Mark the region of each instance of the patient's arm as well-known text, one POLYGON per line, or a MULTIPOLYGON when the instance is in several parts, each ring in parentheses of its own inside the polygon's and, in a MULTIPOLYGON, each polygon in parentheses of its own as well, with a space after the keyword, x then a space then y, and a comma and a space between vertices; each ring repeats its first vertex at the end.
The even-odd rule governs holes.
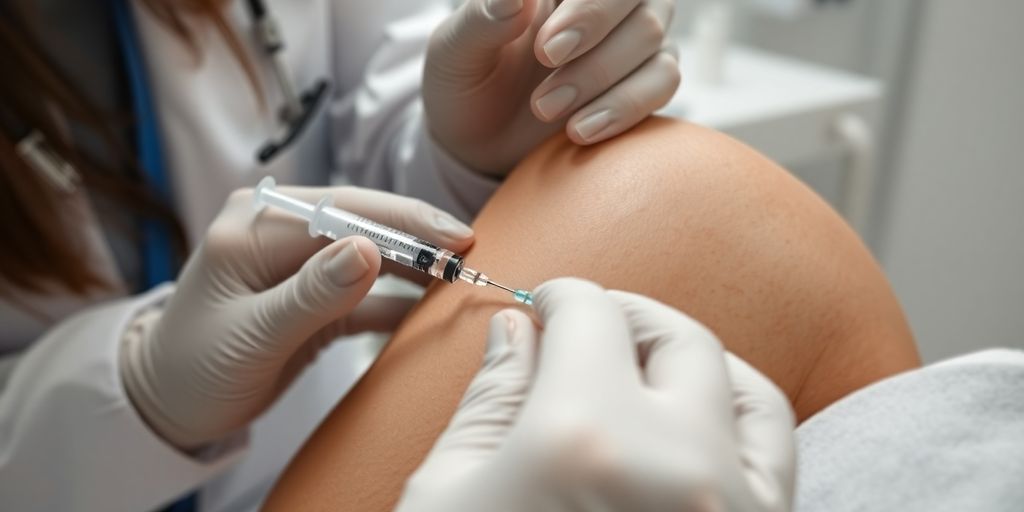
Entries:
MULTIPOLYGON (((856 388, 918 364, 916 350, 901 311, 879 269, 852 231, 816 196, 786 172, 748 148, 720 134, 691 125, 652 119, 628 134, 596 147, 578 147, 561 138, 552 140, 523 162, 488 204, 475 223, 477 242, 466 258, 471 266, 510 286, 530 288, 549 278, 566 275, 585 277, 608 287, 643 293, 681 309, 710 327, 729 348, 772 378, 787 393, 801 420, 856 388)), ((406 478, 417 467, 452 414, 468 382, 479 368, 488 318, 499 309, 513 305, 507 293, 460 284, 436 284, 400 328, 371 370, 325 421, 287 470, 268 503, 269 510, 383 511, 394 505, 406 478)))

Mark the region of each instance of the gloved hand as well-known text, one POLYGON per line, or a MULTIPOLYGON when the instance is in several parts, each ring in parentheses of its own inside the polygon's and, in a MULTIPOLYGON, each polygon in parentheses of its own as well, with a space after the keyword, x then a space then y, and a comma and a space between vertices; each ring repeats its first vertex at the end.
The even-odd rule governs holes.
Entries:
POLYGON ((793 416, 785 397, 773 384, 746 363, 724 352, 714 335, 691 318, 654 300, 623 292, 608 292, 587 281, 561 278, 538 287, 534 295, 536 311, 544 325, 541 334, 521 311, 505 311, 492 318, 484 367, 470 385, 452 421, 422 465, 407 483, 398 512, 437 512, 459 510, 486 510, 494 512, 604 510, 641 511, 720 510, 779 512, 788 510, 792 501, 794 464, 793 416))
MULTIPOLYGON (((408 311, 412 299, 366 295, 381 269, 381 257, 375 245, 363 237, 350 237, 328 244, 328 238, 310 238, 305 221, 273 208, 254 212, 251 189, 234 193, 185 267, 172 298, 154 320, 138 322, 139 335, 125 336, 119 366, 130 400, 153 429, 178 448, 191 449, 219 439, 243 427, 269 407, 326 344, 340 336, 367 330, 389 330, 408 311)), ((337 205, 454 250, 463 250, 472 243, 473 231, 449 215, 418 200, 375 191, 346 187, 325 189, 281 187, 281 191, 312 203, 331 193, 337 205)))
POLYGON ((503 175, 540 142, 565 126, 568 137, 578 144, 590 144, 613 137, 636 124, 670 100, 681 81, 675 49, 666 46, 666 34, 673 12, 674 0, 468 0, 433 33, 427 54, 422 92, 429 128, 436 141, 459 161, 480 172, 503 175))

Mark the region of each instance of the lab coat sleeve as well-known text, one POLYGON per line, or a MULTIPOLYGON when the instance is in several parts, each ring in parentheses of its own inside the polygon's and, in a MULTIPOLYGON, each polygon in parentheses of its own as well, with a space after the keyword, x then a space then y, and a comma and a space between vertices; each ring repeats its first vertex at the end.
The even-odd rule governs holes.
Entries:
POLYGON ((393 22, 384 27, 383 42, 368 61, 361 80, 353 90, 339 96, 331 109, 335 165, 344 180, 356 185, 384 189, 425 200, 465 221, 471 220, 497 188, 501 181, 470 170, 444 151, 432 138, 426 125, 420 97, 420 89, 425 52, 431 31, 451 12, 449 8, 439 5, 409 18, 393 22))
POLYGON ((142 296, 94 309, 64 320, 22 354, 0 396, 0 502, 4 510, 31 511, 77 510, 130 511, 152 510, 178 498, 227 468, 244 452, 245 434, 240 434, 193 456, 176 450, 151 431, 131 405, 121 383, 117 364, 122 332, 139 311, 163 301, 172 289, 168 285, 142 296))

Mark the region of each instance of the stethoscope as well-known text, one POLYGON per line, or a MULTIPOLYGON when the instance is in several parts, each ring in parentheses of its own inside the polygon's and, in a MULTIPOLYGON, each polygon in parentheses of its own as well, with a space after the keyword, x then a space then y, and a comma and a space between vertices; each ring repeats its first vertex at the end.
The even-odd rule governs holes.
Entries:
MULTIPOLYGON (((246 4, 253 23, 254 32, 262 51, 271 65, 272 73, 283 97, 283 103, 277 112, 282 128, 278 135, 270 138, 256 149, 255 157, 258 163, 266 164, 296 141, 315 116, 327 95, 330 82, 325 79, 318 79, 307 89, 298 93, 291 73, 281 55, 285 45, 277 22, 263 0, 247 0, 246 4)), ((39 131, 31 130, 19 143, 17 149, 23 158, 57 188, 66 193, 74 191, 82 181, 73 167, 53 150, 39 131)))
MULTIPOLYGON (((285 46, 278 24, 262 0, 246 0, 256 37, 273 70, 273 75, 280 88, 284 101, 277 114, 283 127, 280 133, 258 147, 255 156, 257 162, 263 166, 296 141, 313 118, 323 102, 329 88, 329 81, 320 78, 309 88, 299 94, 281 54, 285 46)), ((166 173, 154 103, 146 78, 138 39, 126 0, 110 0, 132 94, 132 103, 137 117, 135 139, 144 177, 156 195, 170 201, 169 178, 166 173)), ((83 179, 74 166, 59 155, 39 130, 28 129, 17 145, 17 150, 24 161, 60 191, 66 194, 75 193, 83 179)), ((175 271, 166 229, 151 222, 143 230, 143 265, 146 276, 144 289, 173 278, 175 271)))
POLYGON ((278 114, 284 128, 283 132, 280 136, 270 139, 257 150, 256 158, 259 163, 264 164, 268 162, 297 139, 319 108, 329 87, 329 82, 325 79, 316 80, 313 85, 301 93, 297 93, 291 74, 280 54, 284 48, 284 42, 278 24, 262 0, 247 0, 246 4, 253 21, 256 36, 271 66, 275 80, 278 84, 284 98, 284 103, 279 110, 278 114))

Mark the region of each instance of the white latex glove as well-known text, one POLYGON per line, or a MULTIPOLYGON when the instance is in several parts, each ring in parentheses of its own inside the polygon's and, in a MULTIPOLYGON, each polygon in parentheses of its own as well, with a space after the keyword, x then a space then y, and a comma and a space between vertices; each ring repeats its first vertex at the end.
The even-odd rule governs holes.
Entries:
POLYGON ((535 308, 544 326, 541 334, 521 311, 505 311, 492 318, 484 367, 470 385, 452 421, 424 463, 410 479, 398 508, 400 512, 444 512, 458 510, 485 510, 494 512, 599 510, 644 511, 720 510, 782 512, 791 506, 794 476, 794 419, 787 400, 773 384, 746 363, 724 352, 715 336, 695 320, 654 300, 623 292, 607 292, 591 282, 560 278, 535 289, 535 308))
POLYGON ((613 137, 640 122, 671 99, 681 79, 674 47, 666 44, 666 34, 673 14, 674 0, 467 0, 432 35, 425 66, 423 95, 429 128, 436 141, 458 160, 480 172, 502 175, 512 168, 527 152, 564 126, 569 138, 579 144, 590 144, 613 137))
MULTIPOLYGON (((121 358, 121 373, 130 398, 150 426, 172 444, 187 450, 224 437, 243 427, 268 408, 325 345, 340 336, 364 330, 390 330, 412 305, 412 298, 365 296, 381 270, 381 258, 376 246, 364 237, 350 237, 328 244, 328 238, 310 238, 306 222, 274 208, 254 212, 251 189, 234 193, 181 273, 176 290, 156 322, 145 322, 141 336, 125 338, 121 358)), ((462 250, 472 243, 473 231, 449 215, 421 201, 377 191, 354 188, 282 188, 283 192, 311 203, 330 193, 338 206, 454 250, 462 250)))

